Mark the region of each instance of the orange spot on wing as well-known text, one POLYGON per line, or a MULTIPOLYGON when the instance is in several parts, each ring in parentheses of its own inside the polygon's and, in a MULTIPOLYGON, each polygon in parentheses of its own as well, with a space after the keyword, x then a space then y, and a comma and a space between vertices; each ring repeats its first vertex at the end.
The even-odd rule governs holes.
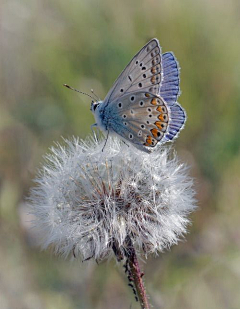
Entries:
POLYGON ((158 105, 158 106, 163 104, 160 99, 155 97, 155 98, 152 99, 151 102, 152 105, 158 105))
POLYGON ((146 144, 147 142, 150 146, 152 142, 152 137, 149 135, 148 135, 146 140, 146 144))
POLYGON ((152 129, 151 130, 151 131, 154 137, 157 138, 160 136, 158 135, 159 133, 158 129, 154 128, 152 129))
POLYGON ((165 106, 158 106, 156 110, 160 112, 161 113, 166 113, 167 111, 167 110, 165 106))
POLYGON ((165 132, 166 130, 166 124, 164 122, 156 121, 155 124, 162 132, 165 132))
POLYGON ((162 106, 158 106, 156 110, 161 113, 163 113, 162 108, 162 106))
POLYGON ((149 93, 145 93, 145 97, 148 97, 149 99, 150 95, 149 93))
POLYGON ((157 105, 157 103, 158 103, 156 98, 153 98, 151 101, 152 106, 153 105, 157 105))
POLYGON ((154 74, 156 73, 156 67, 152 67, 151 71, 153 75, 154 74))
POLYGON ((162 127, 162 122, 158 121, 156 121, 155 124, 160 130, 162 127))
POLYGON ((166 114, 160 114, 158 117, 158 119, 162 121, 163 122, 168 122, 168 118, 166 114))
POLYGON ((146 139, 146 144, 145 142, 144 146, 153 147, 156 145, 157 141, 150 136, 149 134, 146 139))
POLYGON ((156 77, 154 75, 151 79, 151 83, 154 84, 155 84, 156 80, 156 77))

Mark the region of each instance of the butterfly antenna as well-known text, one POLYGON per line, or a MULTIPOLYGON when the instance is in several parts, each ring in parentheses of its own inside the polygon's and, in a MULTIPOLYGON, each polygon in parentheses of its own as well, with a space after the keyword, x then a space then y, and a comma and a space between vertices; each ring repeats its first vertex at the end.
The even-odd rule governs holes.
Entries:
POLYGON ((91 89, 92 94, 95 96, 98 101, 100 101, 100 98, 95 94, 93 89, 91 89))
POLYGON ((93 97, 87 93, 83 92, 69 86, 70 85, 64 84, 62 85, 70 89, 80 93, 88 96, 94 100, 95 102, 96 98, 93 97))

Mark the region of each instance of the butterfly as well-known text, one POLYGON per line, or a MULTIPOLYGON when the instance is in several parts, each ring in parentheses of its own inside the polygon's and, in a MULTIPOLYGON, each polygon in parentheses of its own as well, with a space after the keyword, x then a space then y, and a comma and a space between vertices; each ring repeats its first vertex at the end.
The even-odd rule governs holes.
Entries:
POLYGON ((178 136, 179 131, 183 128, 186 118, 186 114, 184 110, 177 101, 180 92, 179 83, 179 68, 178 63, 173 53, 169 52, 162 54, 160 45, 158 40, 155 38, 151 40, 137 53, 119 76, 103 101, 93 101, 91 105, 91 110, 95 118, 96 122, 93 126, 97 126, 106 134, 115 134, 119 136, 126 142, 131 144, 141 150, 149 153, 156 146, 172 140, 178 136))

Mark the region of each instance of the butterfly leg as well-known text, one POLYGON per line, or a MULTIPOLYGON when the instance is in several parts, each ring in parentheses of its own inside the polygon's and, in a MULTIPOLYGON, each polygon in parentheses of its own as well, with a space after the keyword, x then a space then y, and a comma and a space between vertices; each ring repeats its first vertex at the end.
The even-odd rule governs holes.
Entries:
POLYGON ((128 147, 130 146, 122 139, 121 141, 128 147))
POLYGON ((97 123, 95 123, 91 125, 91 130, 93 134, 94 138, 98 143, 99 139, 99 131, 97 128, 97 135, 95 132, 93 128, 93 127, 97 127, 97 123))
POLYGON ((102 150, 102 153, 106 145, 108 138, 109 134, 109 130, 108 129, 106 140, 105 138, 105 142, 102 150))

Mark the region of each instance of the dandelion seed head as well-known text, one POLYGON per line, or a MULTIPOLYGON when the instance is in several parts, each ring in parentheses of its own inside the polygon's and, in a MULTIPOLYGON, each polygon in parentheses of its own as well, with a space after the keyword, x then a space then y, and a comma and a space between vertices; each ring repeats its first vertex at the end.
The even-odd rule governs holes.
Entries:
POLYGON ((90 138, 84 141, 76 139, 64 141, 64 146, 57 144, 46 157, 46 160, 36 179, 36 187, 32 189, 30 199, 31 211, 35 217, 34 225, 37 230, 42 247, 46 248, 51 245, 55 248, 55 252, 61 254, 66 257, 70 255, 79 256, 84 260, 93 258, 99 261, 114 255, 119 259, 126 249, 126 236, 130 237, 137 251, 146 255, 160 252, 176 243, 187 232, 188 218, 189 213, 195 209, 195 201, 192 180, 187 174, 187 169, 185 165, 179 163, 175 154, 167 146, 150 154, 146 154, 132 147, 128 147, 117 139, 109 138, 106 146, 102 152, 103 144, 90 138))

